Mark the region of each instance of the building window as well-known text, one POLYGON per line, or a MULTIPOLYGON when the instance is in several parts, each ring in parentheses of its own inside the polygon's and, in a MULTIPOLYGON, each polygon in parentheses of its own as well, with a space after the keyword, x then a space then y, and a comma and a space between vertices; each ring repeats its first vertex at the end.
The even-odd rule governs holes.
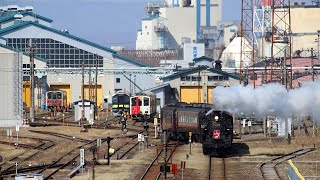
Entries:
POLYGON ((201 81, 201 77, 197 76, 192 76, 192 81, 201 81))
POLYGON ((229 76, 225 75, 223 76, 208 76, 208 81, 228 81, 229 80, 229 76))
MULTIPOLYGON (((48 60, 51 63, 48 63, 48 67, 52 68, 53 67, 58 67, 56 68, 63 67, 79 67, 79 63, 81 65, 84 59, 86 64, 95 64, 95 58, 94 54, 87 51, 81 50, 67 44, 62 43, 51 39, 40 39, 40 38, 34 41, 33 41, 37 51, 37 55, 48 60)), ((28 50, 28 39, 20 38, 18 39, 8 38, 8 46, 20 49, 20 50, 24 51, 28 50)), ((103 57, 98 55, 99 63, 99 67, 103 67, 103 57)))
POLYGON ((158 98, 156 100, 156 105, 159 106, 161 105, 161 100, 162 99, 158 98))
POLYGON ((147 35, 149 35, 149 32, 147 32, 147 35))
POLYGON ((145 26, 145 29, 147 29, 147 26, 145 26))
POLYGON ((120 83, 120 78, 116 78, 116 83, 120 83))

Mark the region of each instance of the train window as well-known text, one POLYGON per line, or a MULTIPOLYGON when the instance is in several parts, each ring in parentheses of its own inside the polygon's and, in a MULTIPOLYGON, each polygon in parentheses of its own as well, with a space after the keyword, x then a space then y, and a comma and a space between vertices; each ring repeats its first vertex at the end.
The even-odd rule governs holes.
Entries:
POLYGON ((57 92, 57 99, 62 99, 62 93, 61 92, 57 92))
POLYGON ((144 106, 149 106, 149 98, 148 97, 144 97, 143 102, 144 100, 144 106))
POLYGON ((120 78, 116 78, 116 83, 120 83, 120 78))
POLYGON ((139 98, 138 101, 139 106, 142 106, 142 102, 139 98))
POLYGON ((118 104, 118 97, 116 96, 112 98, 112 104, 118 104))
POLYGON ((52 98, 51 93, 47 93, 47 99, 51 99, 52 98))
POLYGON ((52 94, 52 99, 56 99, 56 94, 52 94))
POLYGON ((136 104, 136 98, 134 97, 132 98, 131 99, 131 104, 132 106, 136 106, 137 102, 136 104))
POLYGON ((124 104, 124 101, 125 97, 120 95, 119 97, 118 95, 118 103, 120 104, 124 104))
POLYGON ((130 100, 130 97, 127 95, 125 95, 124 99, 124 103, 127 104, 129 104, 130 100))

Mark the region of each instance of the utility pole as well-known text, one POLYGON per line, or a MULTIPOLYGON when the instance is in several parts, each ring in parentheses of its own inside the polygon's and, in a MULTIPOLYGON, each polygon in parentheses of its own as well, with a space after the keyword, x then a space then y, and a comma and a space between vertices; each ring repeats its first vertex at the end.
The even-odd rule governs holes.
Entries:
MULTIPOLYGON (((312 47, 311 49, 311 59, 312 67, 314 67, 314 63, 313 52, 314 51, 312 47)), ((314 81, 314 71, 312 71, 312 78, 313 76, 312 81, 314 81)))
POLYGON ((89 80, 88 93, 89 96, 88 100, 91 101, 92 97, 91 88, 91 65, 89 65, 89 80))
POLYGON ((82 115, 80 121, 80 129, 81 127, 82 123, 82 119, 83 121, 85 116, 84 111, 84 62, 82 62, 82 115))
POLYGON ((99 64, 98 60, 98 56, 96 53, 96 61, 95 65, 96 63, 95 78, 95 104, 94 119, 95 119, 98 114, 97 109, 98 105, 97 96, 98 96, 97 89, 98 75, 98 64, 99 64))
POLYGON ((164 137, 163 141, 164 155, 164 180, 168 179, 167 178, 166 165, 167 167, 167 133, 165 129, 163 132, 163 139, 164 137))
POLYGON ((30 121, 33 122, 34 122, 35 118, 35 114, 34 99, 34 81, 34 56, 35 50, 33 46, 32 39, 29 39, 30 62, 30 121))
POLYGON ((317 40, 318 44, 318 60, 320 60, 320 43, 319 45, 320 38, 320 30, 316 31, 318 32, 318 36, 317 40))

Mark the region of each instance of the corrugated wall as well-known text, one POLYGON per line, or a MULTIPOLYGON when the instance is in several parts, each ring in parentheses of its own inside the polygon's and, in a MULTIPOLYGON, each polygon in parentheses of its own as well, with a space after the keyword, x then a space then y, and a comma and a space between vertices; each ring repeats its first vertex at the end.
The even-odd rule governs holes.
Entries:
POLYGON ((21 124, 22 116, 22 91, 23 87, 22 76, 22 55, 17 53, 0 53, 0 75, 1 79, 0 84, 0 97, 2 105, 0 109, 0 127, 14 127, 17 123, 21 124))

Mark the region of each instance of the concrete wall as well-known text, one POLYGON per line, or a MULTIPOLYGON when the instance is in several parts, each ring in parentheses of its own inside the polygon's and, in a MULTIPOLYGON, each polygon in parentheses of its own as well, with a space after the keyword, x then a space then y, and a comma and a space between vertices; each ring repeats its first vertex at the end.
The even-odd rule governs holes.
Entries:
MULTIPOLYGON (((298 35, 296 35, 292 36, 292 55, 294 55, 295 51, 298 50, 305 50, 305 51, 312 48, 314 49, 316 54, 318 54, 318 43, 314 40, 318 38, 317 31, 320 30, 320 22, 319 20, 320 8, 291 7, 291 26, 292 32, 293 34, 298 33, 298 35)), ((287 25, 278 19, 280 17, 276 17, 274 21, 280 23, 277 23, 277 27, 284 29, 284 27, 287 25)), ((304 52, 303 51, 302 56, 311 56, 310 52, 304 52)), ((287 15, 285 19, 287 24, 289 20, 288 16, 287 15)), ((261 41, 260 40, 259 45, 261 48, 261 43, 266 43, 261 41)), ((270 51, 272 50, 265 50, 265 52, 270 51)), ((271 48, 269 45, 269 49, 271 48)), ((262 54, 261 52, 258 54, 262 54)), ((280 14, 282 13, 277 13, 280 14)))
POLYGON ((160 9, 161 16, 165 18, 166 19, 165 24, 168 28, 169 33, 166 33, 167 41, 168 44, 170 48, 178 48, 181 43, 182 45, 181 41, 182 37, 187 37, 191 38, 191 42, 196 40, 196 8, 190 7, 186 7, 184 8, 164 8, 160 9))
POLYGON ((156 24, 161 21, 158 17, 157 19, 147 20, 143 20, 142 23, 142 27, 140 32, 138 32, 137 36, 136 49, 152 50, 159 49, 160 49, 160 39, 156 32, 154 31, 154 27, 158 25, 156 24))
POLYGON ((22 121, 22 72, 21 57, 23 56, 4 48, 0 48, 0 75, 1 79, 0 84, 0 98, 3 104, 0 109, 0 127, 15 127, 16 123, 21 125, 22 121))

